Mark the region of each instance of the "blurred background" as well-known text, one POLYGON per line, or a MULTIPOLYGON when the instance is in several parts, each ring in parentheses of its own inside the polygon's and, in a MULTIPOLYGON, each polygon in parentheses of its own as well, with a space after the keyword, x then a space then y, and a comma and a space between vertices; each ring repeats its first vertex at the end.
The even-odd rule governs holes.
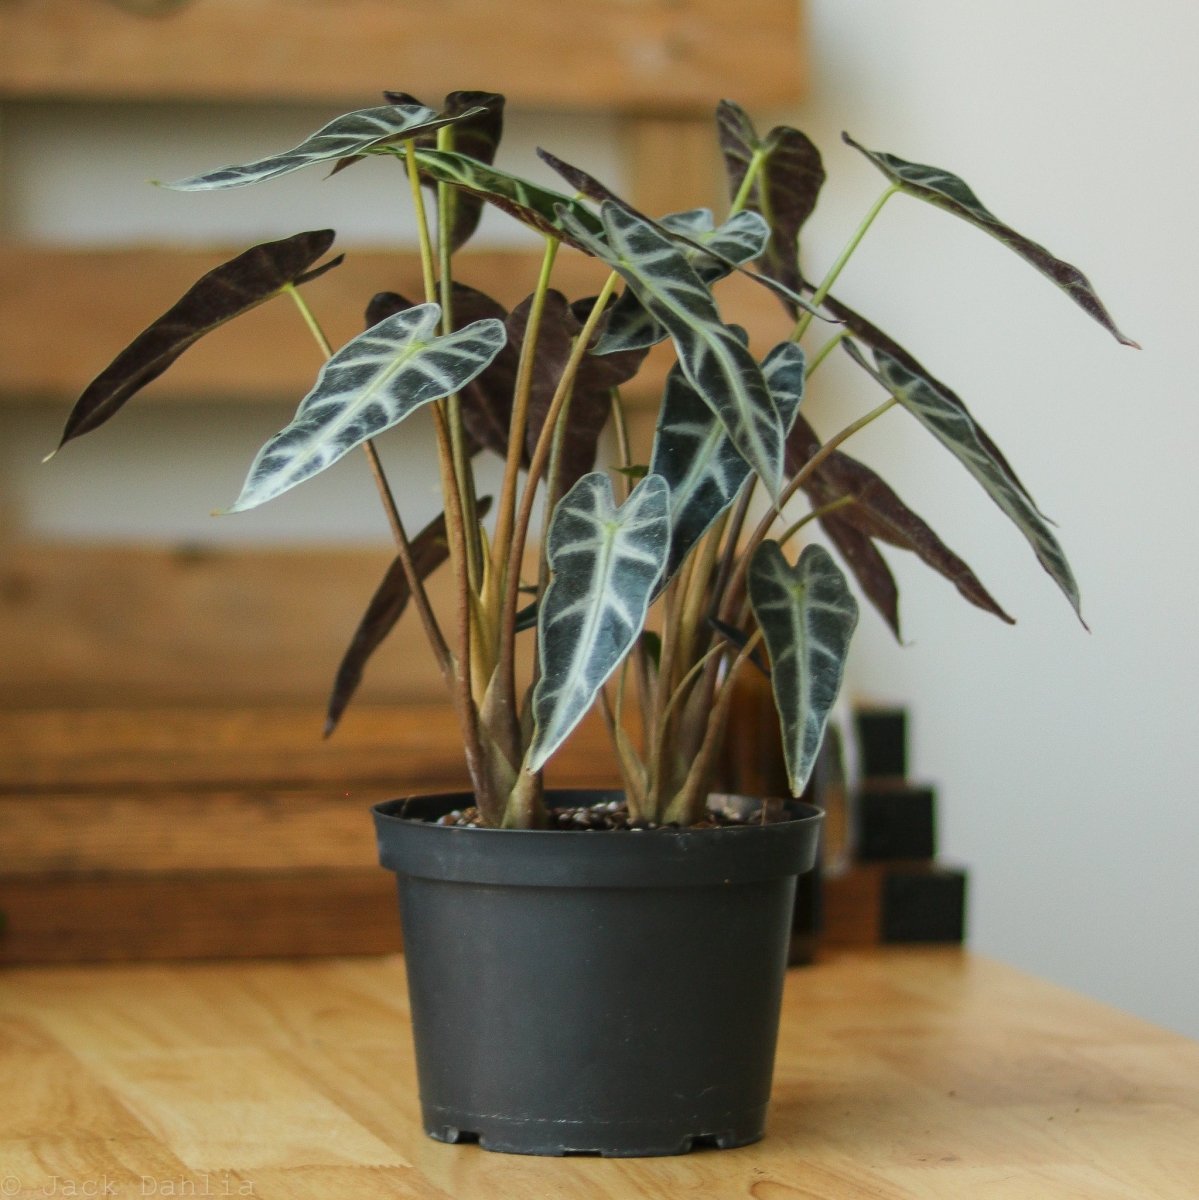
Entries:
MULTIPOLYGON (((903 646, 867 611, 855 642, 848 689, 854 700, 905 705, 910 714, 912 774, 939 785, 942 854, 971 868, 970 945, 984 952, 1193 1036, 1199 1036, 1199 889, 1196 885, 1199 644, 1192 615, 1198 575, 1192 514, 1199 421, 1192 393, 1199 245, 1195 229, 1198 8, 1181 0, 1095 1, 808 0, 797 24, 792 5, 748 4, 740 20, 781 20, 779 36, 701 45, 689 75, 686 36, 710 29, 712 5, 606 4, 601 18, 650 28, 669 7, 683 67, 650 53, 607 73, 602 52, 589 55, 598 84, 568 83, 532 54, 524 70, 530 82, 509 108, 501 165, 549 181, 533 150, 542 144, 651 204, 630 165, 655 159, 653 122, 630 129, 644 102, 629 79, 678 76, 678 102, 657 96, 654 111, 682 121, 669 144, 695 145, 699 87, 713 78, 751 109, 759 127, 795 123, 823 149, 829 179, 804 239, 807 274, 819 277, 884 185, 876 170, 839 139, 844 129, 865 145, 960 173, 998 216, 1084 270, 1140 352, 1123 348, 995 240, 905 196, 890 202, 836 289, 962 395, 1057 526, 1083 591, 1084 632, 1016 532, 967 475, 913 422, 894 412, 855 441, 851 453, 874 465, 969 563, 1018 624, 1013 629, 962 603, 949 584, 899 552, 889 556, 900 585, 903 646), (792 77, 773 91, 754 53, 793 59, 792 77)), ((81 619, 103 625, 80 577, 70 576, 72 632, 28 615, 52 556, 76 547, 167 547, 199 559, 217 547, 345 547, 377 555, 388 543, 368 474, 350 461, 252 515, 214 520, 207 514, 232 500, 257 446, 288 419, 299 395, 290 380, 233 387, 229 379, 258 369, 217 346, 204 367, 44 466, 72 397, 119 347, 108 327, 134 333, 181 291, 157 250, 205 252, 332 225, 350 258, 414 240, 401 178, 386 162, 370 162, 329 182, 307 171, 260 188, 214 196, 173 194, 146 184, 284 149, 345 108, 373 105, 382 86, 410 90, 435 105, 441 88, 490 88, 485 46, 416 80, 357 61, 328 34, 340 81, 319 94, 219 84, 233 68, 213 55, 211 83, 159 84, 112 86, 87 91, 70 56, 32 80, 15 37, 25 9, 69 38, 86 33, 77 14, 161 23, 183 16, 129 16, 107 0, 45 2, 0 10, 0 199, 6 368, 0 364, 0 550, 5 554, 2 721, 32 708, 194 700, 164 680, 108 677, 80 649, 83 677, 71 682, 66 662, 81 619), (112 275, 107 250, 144 253, 139 274, 112 275), (52 315, 34 336, 28 312, 52 315)), ((826 434, 878 402, 874 387, 849 363, 829 362, 807 403, 809 419, 826 434)), ((407 433, 384 444, 415 525, 436 510, 430 454, 407 433)), ((397 656, 377 663, 374 697, 394 701, 427 695, 397 656)), ((490 212, 476 243, 503 251, 537 250, 536 236, 490 212)), ((313 677, 324 678, 342 650, 341 633, 325 630, 314 591, 312 647, 313 677)), ((360 310, 334 289, 322 314, 341 338, 355 332, 360 310)), ((299 374, 319 365, 301 334, 282 354, 299 374)), ((269 43, 226 45, 227 58, 270 61, 269 43)), ((368 568, 343 611, 359 610, 371 586, 368 568)), ((94 585, 112 606, 120 577, 94 585)))

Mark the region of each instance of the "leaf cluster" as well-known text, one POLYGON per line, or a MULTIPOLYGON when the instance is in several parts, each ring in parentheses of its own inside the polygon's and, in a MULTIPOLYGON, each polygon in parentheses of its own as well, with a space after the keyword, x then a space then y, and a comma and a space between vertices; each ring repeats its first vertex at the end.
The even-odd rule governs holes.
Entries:
POLYGON ((75 403, 59 445, 101 426, 206 333, 276 295, 289 295, 324 347, 328 360, 291 421, 261 447, 229 512, 251 510, 362 449, 390 520, 397 550, 336 672, 325 731, 336 728, 374 653, 409 608, 416 608, 456 706, 477 802, 488 824, 529 827, 542 821, 542 774, 581 719, 596 706, 603 712, 634 817, 686 825, 703 818, 738 673, 751 664, 770 673, 792 792, 804 791, 839 688, 858 611, 851 580, 899 637, 898 589, 880 544, 911 551, 980 609, 1012 621, 967 564, 875 471, 839 448, 856 432, 892 409, 903 409, 962 464, 1027 540, 1040 564, 1079 613, 1079 591, 1055 532, 998 448, 955 393, 875 325, 832 295, 840 271, 887 200, 904 193, 969 223, 1011 248, 1120 341, 1129 344, 1082 273, 999 220, 958 176, 847 142, 884 175, 887 188, 817 284, 802 268, 799 241, 826 179, 819 150, 798 130, 778 126, 763 137, 736 103, 720 102, 715 125, 728 176, 730 205, 721 219, 704 209, 645 215, 587 172, 543 151, 567 190, 538 186, 495 165, 503 129, 503 97, 487 92, 454 92, 434 109, 403 93, 385 93, 386 104, 340 116, 290 151, 166 184, 176 190, 225 191, 323 163, 335 175, 369 158, 385 159, 406 173, 419 227, 425 295, 416 301, 383 290, 366 304, 365 331, 334 351, 301 292, 305 284, 335 266, 332 231, 307 232, 252 248, 206 275, 103 369, 75 403), (541 273, 526 298, 510 310, 457 278, 458 255, 488 204, 535 230, 545 242, 541 273), (433 412, 445 512, 410 535, 374 443, 420 408, 433 412), (885 395, 876 407, 823 441, 808 417, 809 379, 838 344, 885 395), (735 271, 771 290, 794 321, 793 335, 757 357, 743 331, 723 319, 713 285, 735 271), (675 356, 658 403, 654 441, 643 458, 628 441, 623 392, 653 346, 666 341, 675 356), (553 268, 561 248, 595 257, 610 273, 598 296, 572 300, 553 287, 553 268), (451 612, 436 612, 424 585, 448 564, 456 581, 451 612), (505 464, 498 496, 478 495, 475 462, 490 453, 505 464), (602 435, 614 427, 617 461, 598 468, 602 435), (816 541, 792 548, 816 524, 836 555, 816 541), (809 359, 804 340, 824 339, 809 359))

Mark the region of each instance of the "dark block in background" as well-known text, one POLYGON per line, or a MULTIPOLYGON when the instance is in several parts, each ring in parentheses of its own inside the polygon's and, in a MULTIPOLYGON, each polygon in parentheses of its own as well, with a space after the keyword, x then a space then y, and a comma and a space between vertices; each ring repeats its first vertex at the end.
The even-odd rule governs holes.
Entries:
POLYGON ((860 773, 864 779, 879 779, 883 778, 902 779, 907 776, 907 723, 906 710, 902 708, 865 708, 855 711, 860 773))
POLYGON ((966 872, 951 868, 920 866, 907 870, 895 866, 887 870, 882 887, 880 940, 885 943, 962 943, 965 932, 966 872))
POLYGON ((856 854, 859 861, 868 862, 899 860, 933 859, 936 855, 935 795, 933 789, 926 787, 911 787, 898 785, 882 787, 864 787, 856 799, 856 854))

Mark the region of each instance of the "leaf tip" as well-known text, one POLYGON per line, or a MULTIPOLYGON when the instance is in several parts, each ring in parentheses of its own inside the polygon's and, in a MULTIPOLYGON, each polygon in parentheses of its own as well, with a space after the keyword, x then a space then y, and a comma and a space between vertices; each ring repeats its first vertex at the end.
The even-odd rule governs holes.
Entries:
POLYGON ((45 464, 51 461, 58 453, 61 450, 63 443, 61 443, 42 458, 40 463, 45 464))

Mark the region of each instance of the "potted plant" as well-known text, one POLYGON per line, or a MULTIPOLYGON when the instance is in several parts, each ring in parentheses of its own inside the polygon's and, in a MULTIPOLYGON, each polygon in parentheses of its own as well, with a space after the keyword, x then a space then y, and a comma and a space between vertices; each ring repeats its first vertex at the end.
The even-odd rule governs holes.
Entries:
POLYGON ((374 650, 409 606, 421 621, 458 713, 472 794, 391 801, 375 810, 382 861, 399 875, 424 1118, 433 1137, 532 1153, 656 1154, 755 1141, 763 1130, 795 876, 812 865, 819 813, 791 802, 712 797, 712 780, 738 674, 769 672, 793 796, 804 792, 840 682, 858 607, 844 573, 821 543, 793 546, 819 524, 869 600, 897 630, 896 588, 876 543, 911 549, 974 604, 1010 621, 974 574, 877 474, 839 447, 893 407, 908 411, 967 468, 1026 537, 1042 565, 1078 612, 1078 589, 1054 532, 993 442, 950 389, 830 289, 879 210, 898 192, 929 202, 1001 239, 1127 345, 1083 274, 996 219, 958 177, 850 143, 886 178, 885 190, 818 284, 800 274, 798 237, 825 179, 819 152, 801 132, 780 126, 762 138, 738 105, 721 102, 716 122, 732 194, 728 210, 644 215, 587 173, 543 151, 565 189, 530 183, 495 166, 504 100, 494 93, 453 92, 438 111, 404 94, 385 93, 386 104, 341 116, 288 152, 167 185, 205 192, 259 183, 311 165, 339 172, 368 158, 393 160, 406 174, 419 233, 424 292, 416 301, 382 291, 367 305, 366 332, 334 351, 304 299, 303 285, 334 266, 331 231, 308 232, 255 247, 208 274, 113 361, 79 397, 61 442, 98 428, 203 334, 275 295, 294 301, 328 358, 291 422, 260 449, 230 513, 251 510, 362 448, 393 529, 397 553, 343 659, 328 708, 333 730, 374 650), (490 203, 542 235, 543 269, 512 312, 455 277, 455 258, 490 203), (421 531, 408 530, 373 441, 424 407, 432 410, 445 513, 421 531), (883 389, 883 400, 823 442, 800 408, 809 379, 838 345, 883 389), (593 706, 606 720, 623 791, 579 796, 545 791, 544 768, 593 706), (773 291, 794 321, 793 335, 759 356, 720 314, 711 287, 734 271, 773 291), (675 359, 661 395, 653 448, 641 459, 629 447, 620 392, 658 342, 672 343, 675 359), (578 299, 552 287, 559 252, 591 254, 610 269, 598 296, 578 299), (505 469, 496 496, 480 495, 473 466, 484 451, 500 455, 505 469), (452 611, 435 612, 425 579, 445 563, 455 576, 452 611), (595 467, 602 430, 615 429, 615 462, 595 467))

